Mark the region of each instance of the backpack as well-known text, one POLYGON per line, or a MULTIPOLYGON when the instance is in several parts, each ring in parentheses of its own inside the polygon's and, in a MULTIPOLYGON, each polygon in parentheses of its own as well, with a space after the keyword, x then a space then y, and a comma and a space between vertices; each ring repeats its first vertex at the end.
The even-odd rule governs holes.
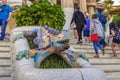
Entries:
POLYGON ((107 20, 105 15, 101 14, 100 15, 99 20, 102 24, 106 24, 107 20))
POLYGON ((119 41, 120 41, 120 29, 118 28, 116 28, 115 33, 115 39, 119 41))

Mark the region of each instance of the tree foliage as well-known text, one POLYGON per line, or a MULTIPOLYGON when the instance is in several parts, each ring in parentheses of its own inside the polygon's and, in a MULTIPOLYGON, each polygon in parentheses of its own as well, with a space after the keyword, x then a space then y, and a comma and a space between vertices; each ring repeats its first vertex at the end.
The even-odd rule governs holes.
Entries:
POLYGON ((113 21, 116 25, 116 26, 120 28, 120 15, 116 15, 113 17, 113 21))
POLYGON ((34 2, 32 5, 29 6, 25 5, 19 10, 15 12, 17 13, 13 16, 16 20, 17 25, 20 26, 39 26, 37 25, 41 26, 45 24, 49 26, 58 30, 61 30, 63 27, 65 23, 65 17, 64 12, 63 12, 61 7, 60 6, 55 4, 51 4, 48 0, 43 0, 39 3, 34 2))
POLYGON ((104 0, 104 2, 106 5, 106 7, 108 11, 108 13, 111 13, 112 9, 113 9, 112 6, 114 2, 115 1, 109 0, 104 0))

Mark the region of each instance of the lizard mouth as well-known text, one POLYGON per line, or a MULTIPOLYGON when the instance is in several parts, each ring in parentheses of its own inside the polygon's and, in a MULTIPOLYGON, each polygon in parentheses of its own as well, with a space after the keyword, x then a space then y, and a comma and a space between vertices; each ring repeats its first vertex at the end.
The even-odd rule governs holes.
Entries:
POLYGON ((58 44, 63 44, 64 46, 64 50, 68 49, 70 47, 69 43, 70 39, 67 39, 63 40, 57 41, 58 44))
POLYGON ((63 40, 57 41, 58 44, 68 44, 70 40, 71 39, 67 39, 63 40))

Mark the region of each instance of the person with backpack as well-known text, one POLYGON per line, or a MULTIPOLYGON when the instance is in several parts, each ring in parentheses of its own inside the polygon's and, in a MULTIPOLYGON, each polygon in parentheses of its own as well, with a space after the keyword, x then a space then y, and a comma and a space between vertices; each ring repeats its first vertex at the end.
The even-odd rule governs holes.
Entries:
POLYGON ((97 16, 102 25, 102 26, 104 30, 105 31, 107 20, 106 16, 103 14, 102 15, 102 10, 98 8, 98 11, 97 16))
MULTIPOLYGON (((98 9, 97 12, 98 10, 97 16, 102 25, 103 29, 103 32, 104 36, 105 36, 106 27, 107 19, 105 15, 101 13, 103 12, 102 11, 99 7, 98 9)), ((106 37, 103 37, 100 43, 104 48, 107 44, 107 41, 106 43, 105 38, 106 37)))
MULTIPOLYGON (((112 26, 110 30, 111 33, 110 38, 113 38, 111 47, 112 47, 113 54, 112 57, 117 57, 116 50, 115 49, 116 45, 118 45, 120 49, 120 28, 116 28, 115 26, 112 26)), ((112 25, 114 22, 111 23, 111 24, 112 25)))
POLYGON ((84 15, 80 10, 79 12, 79 8, 78 5, 75 9, 75 13, 74 11, 71 23, 72 24, 74 20, 75 23, 78 35, 78 40, 77 44, 81 44, 82 42, 82 33, 83 29, 86 24, 86 21, 84 15))

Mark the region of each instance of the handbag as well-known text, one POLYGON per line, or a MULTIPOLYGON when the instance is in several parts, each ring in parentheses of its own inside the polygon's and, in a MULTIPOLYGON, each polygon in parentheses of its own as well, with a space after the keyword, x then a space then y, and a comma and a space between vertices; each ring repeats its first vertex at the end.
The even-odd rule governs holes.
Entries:
POLYGON ((94 24, 94 28, 96 33, 90 35, 90 38, 91 42, 97 42, 98 40, 98 36, 95 26, 95 22, 94 24))
POLYGON ((91 42, 97 42, 98 40, 98 34, 96 32, 95 34, 91 34, 90 38, 91 42))

